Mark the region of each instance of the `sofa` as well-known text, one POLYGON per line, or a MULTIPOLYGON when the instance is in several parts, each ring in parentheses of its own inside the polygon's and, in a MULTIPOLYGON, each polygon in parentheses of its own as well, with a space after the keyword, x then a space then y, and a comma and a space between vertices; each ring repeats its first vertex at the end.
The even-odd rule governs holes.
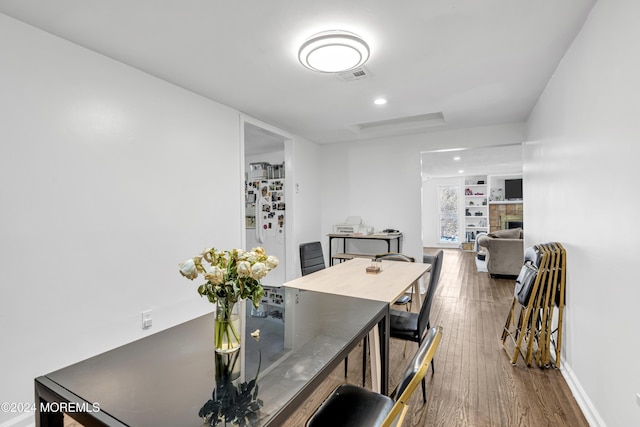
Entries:
POLYGON ((477 244, 480 248, 484 248, 485 258, 488 272, 492 276, 500 275, 503 276, 517 276, 522 268, 524 257, 523 229, 521 228, 499 230, 491 233, 481 235, 477 237, 477 244))

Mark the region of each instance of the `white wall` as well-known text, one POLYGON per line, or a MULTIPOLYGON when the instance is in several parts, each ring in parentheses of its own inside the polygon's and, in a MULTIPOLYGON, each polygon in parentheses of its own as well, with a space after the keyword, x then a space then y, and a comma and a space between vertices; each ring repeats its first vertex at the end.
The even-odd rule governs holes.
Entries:
POLYGON ((599 1, 541 97, 529 120, 524 169, 525 215, 527 223, 526 244, 553 241, 560 241, 567 248, 567 299, 563 353, 563 371, 592 425, 617 427, 640 425, 640 405, 636 403, 636 393, 640 393, 640 337, 637 314, 640 291, 635 270, 638 250, 637 213, 640 205, 636 196, 640 176, 637 157, 640 132, 638 95, 640 91, 640 53, 638 49, 640 1, 599 1))
POLYGON ((284 160, 293 166, 287 169, 292 171, 287 178, 293 193, 292 201, 287 201, 287 209, 292 209, 295 213, 293 220, 293 238, 287 242, 292 243, 287 260, 293 260, 288 263, 287 277, 292 278, 301 276, 299 249, 299 244, 314 241, 324 241, 321 225, 321 211, 324 207, 321 198, 322 184, 327 174, 327 168, 320 160, 320 146, 296 135, 292 141, 288 142, 288 147, 284 150, 291 156, 284 160))
POLYGON ((331 231, 334 224, 343 222, 349 215, 361 216, 364 223, 378 230, 389 228, 399 229, 404 235, 403 252, 418 259, 422 258, 421 152, 454 147, 472 147, 519 143, 524 141, 524 123, 511 124, 445 131, 322 146, 322 163, 326 166, 322 175, 322 241, 327 252, 328 238, 324 237, 331 231))
MULTIPOLYGON (((0 50, 3 54, 0 69, 0 252, 0 371, 0 402, 33 402, 33 378, 211 310, 212 306, 197 296, 195 283, 180 277, 177 264, 208 246, 235 247, 241 244, 242 187, 238 112, 8 18, 0 14, 0 50), (141 311, 152 308, 154 325, 150 331, 141 331, 141 311)), ((0 412, 0 425, 19 414, 0 412)))

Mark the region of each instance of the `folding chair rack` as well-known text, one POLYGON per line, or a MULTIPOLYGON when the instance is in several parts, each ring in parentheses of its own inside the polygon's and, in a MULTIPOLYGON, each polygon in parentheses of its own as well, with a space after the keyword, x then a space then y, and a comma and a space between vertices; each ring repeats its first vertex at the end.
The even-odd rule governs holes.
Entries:
MULTIPOLYGON (((509 354, 512 364, 516 364, 519 356, 523 357, 527 366, 531 366, 534 361, 538 367, 559 367, 562 336, 562 324, 565 299, 566 269, 566 252, 563 246, 557 242, 533 246, 537 259, 528 265, 528 269, 535 268, 535 277, 529 277, 529 284, 530 293, 523 304, 518 298, 518 286, 514 293, 514 297, 501 337, 504 349, 509 354), (555 350, 555 359, 553 364, 551 358, 552 344, 555 350), (554 313, 557 308, 558 314, 557 322, 554 327, 554 313), (513 352, 508 348, 513 345, 513 352)), ((517 281, 524 277, 522 272, 517 281)))

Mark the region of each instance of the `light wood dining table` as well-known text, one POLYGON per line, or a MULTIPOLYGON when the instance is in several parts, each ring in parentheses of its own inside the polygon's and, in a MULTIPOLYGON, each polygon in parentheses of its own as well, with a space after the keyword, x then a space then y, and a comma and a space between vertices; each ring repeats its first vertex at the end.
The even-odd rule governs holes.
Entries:
MULTIPOLYGON (((379 301, 388 303, 389 307, 409 289, 413 286, 413 300, 420 308, 420 280, 431 268, 431 264, 397 261, 390 261, 384 260, 377 264, 381 268, 379 273, 369 273, 365 270, 374 263, 369 259, 355 258, 285 283, 283 286, 312 291, 379 301)), ((371 343, 371 359, 372 387, 375 391, 386 394, 388 387, 388 357, 390 333, 389 328, 389 312, 383 321, 369 332, 369 339, 371 343)))

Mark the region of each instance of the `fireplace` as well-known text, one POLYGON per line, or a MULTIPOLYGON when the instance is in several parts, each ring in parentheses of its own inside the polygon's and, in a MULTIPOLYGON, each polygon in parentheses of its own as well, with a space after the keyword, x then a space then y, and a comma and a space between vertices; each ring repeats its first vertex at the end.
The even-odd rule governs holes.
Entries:
POLYGON ((523 203, 490 202, 489 205, 489 220, 490 232, 494 232, 503 229, 507 229, 510 227, 521 227, 523 223, 523 203))
POLYGON ((523 219, 522 215, 503 215, 500 217, 501 223, 501 229, 506 229, 523 228, 523 219))

